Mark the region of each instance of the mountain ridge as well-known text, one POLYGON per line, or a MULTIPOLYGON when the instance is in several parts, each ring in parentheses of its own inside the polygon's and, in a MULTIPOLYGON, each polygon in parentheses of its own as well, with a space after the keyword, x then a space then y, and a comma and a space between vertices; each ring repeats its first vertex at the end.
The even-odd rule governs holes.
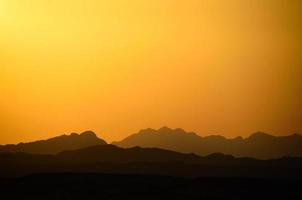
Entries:
POLYGON ((22 152, 26 153, 45 154, 55 154, 67 150, 73 150, 82 148, 95 145, 103 145, 107 144, 105 140, 98 138, 93 131, 86 131, 79 134, 77 133, 72 133, 66 136, 66 134, 47 139, 30 142, 14 144, 0 145, 0 152, 22 152))
POLYGON ((187 132, 182 129, 172 129, 164 127, 157 130, 153 129, 144 129, 136 133, 125 138, 125 139, 118 142, 113 142, 112 144, 122 147, 130 147, 134 146, 149 147, 154 147, 186 153, 194 153, 203 156, 215 153, 220 153, 232 155, 236 157, 251 157, 259 159, 269 159, 280 158, 286 156, 302 157, 302 135, 296 133, 288 136, 275 136, 262 132, 257 132, 252 134, 248 137, 244 138, 240 136, 234 138, 228 139, 220 135, 200 136, 193 132, 187 132))
MULTIPOLYGON (((260 159, 277 159, 285 156, 302 157, 302 136, 296 133, 288 136, 275 136, 262 132, 256 132, 245 138, 240 136, 229 139, 220 135, 200 136, 193 132, 187 132, 183 129, 179 128, 175 129, 171 129, 167 127, 163 127, 157 130, 152 128, 143 129, 138 132, 127 137, 119 142, 113 142, 110 144, 125 148, 135 147, 137 146, 145 148, 156 148, 174 151, 184 153, 193 153, 197 155, 204 156, 217 153, 221 153, 227 155, 231 155, 235 157, 248 157, 260 159)), ((74 150, 97 145, 104 145, 108 143, 99 137, 92 131, 86 131, 82 133, 72 133, 68 135, 62 135, 44 140, 40 140, 32 142, 22 143, 16 144, 0 145, 0 152, 19 152, 39 154, 56 154, 63 151, 74 150)))
POLYGON ((251 158, 236 158, 230 155, 226 155, 219 153, 203 157, 193 154, 183 153, 155 148, 143 148, 139 147, 127 148, 122 148, 111 145, 98 145, 87 147, 82 149, 65 151, 54 155, 48 155, 21 153, 8 153, 0 153, 0 177, 10 177, 23 176, 35 173, 70 172, 75 173, 89 173, 93 172, 102 173, 127 174, 151 174, 186 177, 252 177, 289 178, 302 179, 302 158, 297 158, 287 157, 271 160, 259 160, 251 158))

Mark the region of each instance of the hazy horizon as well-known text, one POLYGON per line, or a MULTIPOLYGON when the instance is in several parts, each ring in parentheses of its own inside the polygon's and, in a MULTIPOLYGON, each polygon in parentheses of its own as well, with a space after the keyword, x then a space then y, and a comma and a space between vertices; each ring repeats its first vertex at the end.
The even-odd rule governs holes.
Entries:
POLYGON ((228 1, 214 0, 156 0, 152 1, 124 0, 103 1, 93 0, 31 0, 1 0, 0 5, 0 93, 0 144, 14 143, 49 138, 60 134, 93 130, 108 142, 119 140, 143 128, 178 127, 197 133, 202 136, 216 134, 229 138, 240 136, 245 137, 254 132, 260 131, 279 136, 302 132, 302 78, 301 44, 302 39, 301 18, 302 1, 296 0, 260 0, 250 1, 232 0, 228 1))
POLYGON ((52 134, 47 138, 44 137, 38 138, 33 139, 28 141, 22 140, 12 143, 0 143, 0 145, 16 144, 23 143, 33 142, 43 140, 47 140, 55 137, 59 137, 64 135, 69 136, 75 133, 75 134, 80 135, 83 133, 88 132, 93 132, 99 138, 104 140, 109 144, 121 141, 126 138, 133 135, 149 129, 156 131, 158 131, 163 128, 167 128, 172 130, 174 131, 178 129, 182 129, 183 130, 187 133, 192 133, 192 132, 201 137, 217 136, 221 136, 227 139, 234 139, 238 137, 243 137, 241 138, 246 139, 253 135, 253 134, 260 133, 268 134, 275 137, 290 136, 297 134, 302 135, 301 133, 297 132, 290 133, 282 135, 278 135, 271 133, 265 132, 260 130, 245 134, 245 136, 241 135, 236 135, 228 137, 218 133, 205 133, 201 134, 201 133, 188 130, 179 127, 173 128, 166 126, 162 126, 158 128, 146 127, 148 128, 143 128, 128 134, 129 135, 123 136, 125 137, 118 138, 115 140, 109 140, 103 135, 108 135, 108 133, 104 133, 95 131, 90 129, 81 131, 72 131, 61 133, 56 133, 52 134))

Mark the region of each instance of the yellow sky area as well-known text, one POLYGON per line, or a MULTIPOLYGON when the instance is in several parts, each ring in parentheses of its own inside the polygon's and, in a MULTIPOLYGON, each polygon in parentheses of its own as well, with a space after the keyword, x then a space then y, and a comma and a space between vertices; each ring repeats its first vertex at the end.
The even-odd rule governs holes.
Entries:
POLYGON ((277 135, 285 135, 295 132, 302 132, 302 123, 301 34, 301 13, 302 3, 298 0, 255 0, 251 1, 231 0, 154 0, 150 1, 132 0, 114 0, 110 1, 90 0, 0 0, 0 143, 11 143, 46 138, 60 134, 88 130, 93 130, 108 141, 119 140, 143 128, 158 128, 165 125, 173 128, 180 127, 203 135, 216 134, 232 137, 239 135, 246 136, 255 131, 261 130, 277 135))

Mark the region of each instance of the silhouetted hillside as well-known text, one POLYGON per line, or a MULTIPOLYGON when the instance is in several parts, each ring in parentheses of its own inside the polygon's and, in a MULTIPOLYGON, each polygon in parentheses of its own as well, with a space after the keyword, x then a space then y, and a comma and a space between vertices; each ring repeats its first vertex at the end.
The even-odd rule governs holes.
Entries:
MULTIPOLYGON (((268 134, 259 132, 253 134, 247 138, 238 137, 233 139, 227 139, 218 135, 202 137, 192 132, 187 132, 182 129, 172 129, 165 127, 158 130, 150 129, 142 130, 138 133, 132 135, 119 142, 111 143, 115 145, 126 148, 139 146, 140 147, 157 148, 186 153, 192 153, 203 156, 215 153, 220 153, 237 157, 248 157, 260 159, 272 159, 281 158, 285 156, 298 157, 302 157, 302 136, 298 134, 294 134, 289 136, 276 137, 268 134)), ((87 131, 81 134, 73 133, 70 135, 64 135, 45 140, 26 143, 4 145, 0 145, 0 152, 19 152, 39 154, 54 154, 68 150, 74 150, 97 145, 103 145, 107 142, 97 137, 92 131, 87 131)))
POLYGON ((146 129, 130 136, 119 142, 115 142, 112 144, 122 147, 132 147, 136 146, 145 147, 153 147, 187 153, 194 153, 202 156, 217 153, 221 153, 235 156, 236 157, 251 157, 259 159, 269 159, 280 158, 285 156, 302 157, 302 136, 298 134, 294 134, 289 136, 276 137, 271 135, 259 132, 253 134, 249 137, 245 139, 239 137, 232 139, 227 139, 221 136, 211 136, 203 137, 191 132, 186 132, 181 129, 171 129, 164 127, 158 130, 150 129, 146 129))
POLYGON ((73 133, 69 135, 64 135, 45 140, 42 140, 33 142, 25 143, 21 143, 16 145, 10 144, 12 145, 0 145, 0 152, 22 152, 26 153, 47 154, 54 154, 67 150, 73 150, 95 145, 105 145, 106 143, 105 141, 97 137, 95 133, 91 131, 87 131, 80 134, 74 133, 73 133))
POLYGON ((97 145, 99 146, 94 146, 72 151, 68 151, 62 152, 56 155, 56 159, 57 158, 63 161, 77 162, 81 163, 88 162, 112 162, 116 163, 135 162, 176 162, 191 163, 195 163, 201 160, 201 157, 193 154, 186 154, 165 150, 154 148, 146 148, 136 147, 124 149, 113 145, 97 145))
POLYGON ((285 158, 273 160, 259 160, 247 158, 235 158, 231 156, 220 154, 215 154, 203 157, 192 154, 185 154, 171 151, 152 148, 145 149, 137 147, 126 149, 121 148, 111 145, 99 145, 78 150, 61 152, 55 155, 40 155, 21 153, 0 153, 0 177, 11 176, 20 176, 34 173, 51 172, 93 172, 108 173, 131 174, 151 174, 190 177, 248 177, 271 178, 302 178, 302 159, 294 158, 285 158))

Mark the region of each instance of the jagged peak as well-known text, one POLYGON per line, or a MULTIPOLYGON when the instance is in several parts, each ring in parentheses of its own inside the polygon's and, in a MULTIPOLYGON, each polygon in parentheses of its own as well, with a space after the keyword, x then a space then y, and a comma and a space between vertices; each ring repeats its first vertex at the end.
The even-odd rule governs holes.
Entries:
POLYGON ((152 132, 157 131, 155 129, 149 128, 145 128, 147 129, 142 129, 137 133, 141 133, 152 132))
POLYGON ((142 129, 138 132, 134 134, 126 138, 128 138, 132 136, 135 136, 143 134, 162 134, 166 133, 171 134, 177 134, 192 135, 196 136, 201 137, 194 132, 188 132, 185 130, 181 128, 177 128, 173 129, 166 126, 164 126, 158 129, 154 129, 150 128, 142 129))

